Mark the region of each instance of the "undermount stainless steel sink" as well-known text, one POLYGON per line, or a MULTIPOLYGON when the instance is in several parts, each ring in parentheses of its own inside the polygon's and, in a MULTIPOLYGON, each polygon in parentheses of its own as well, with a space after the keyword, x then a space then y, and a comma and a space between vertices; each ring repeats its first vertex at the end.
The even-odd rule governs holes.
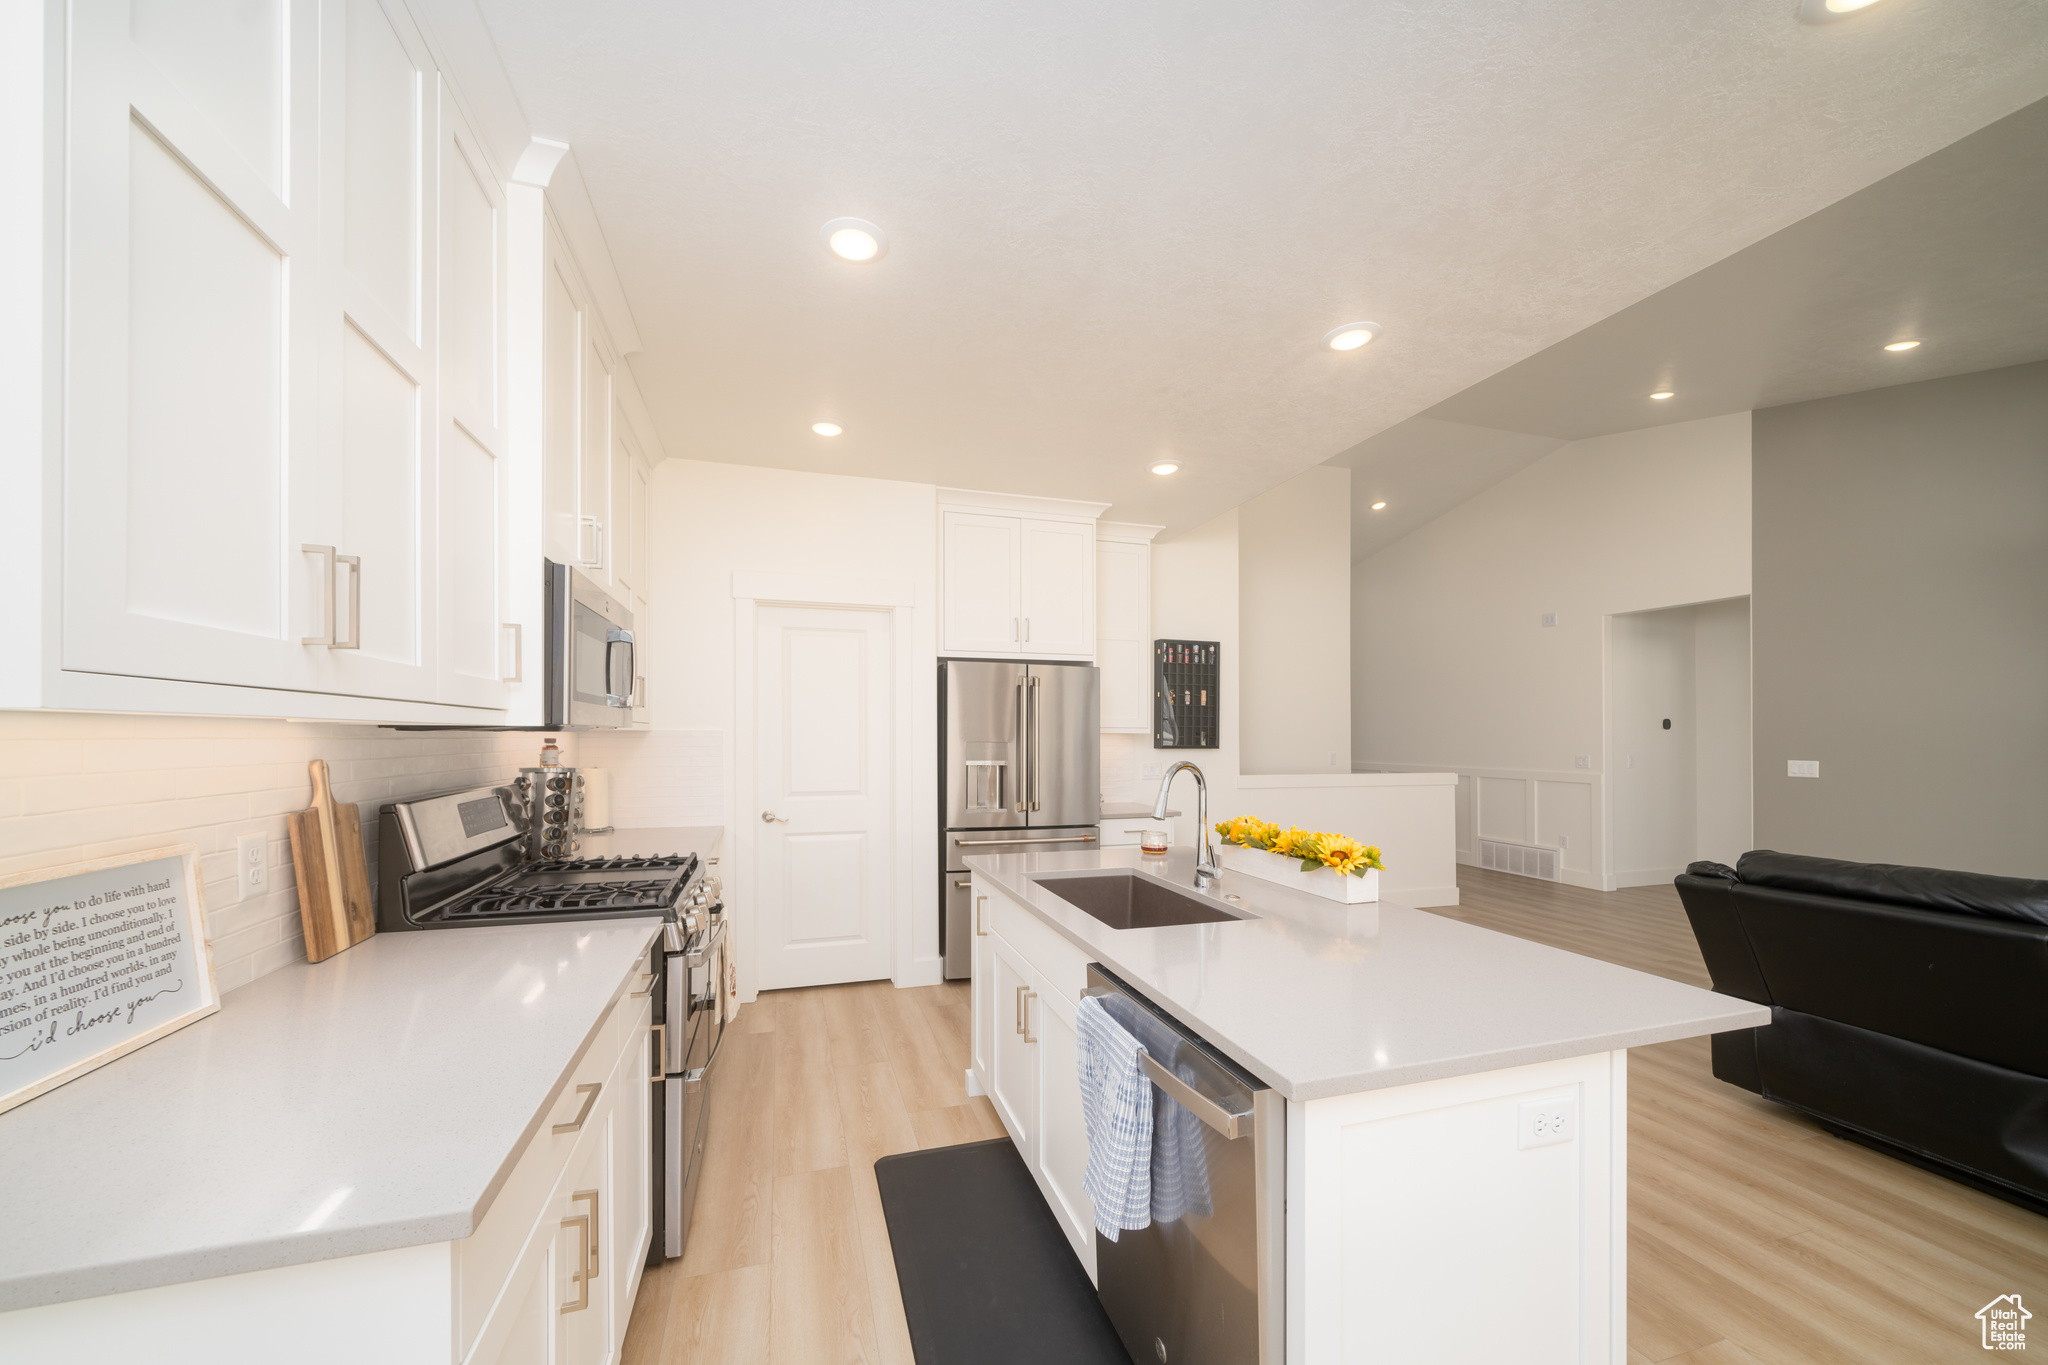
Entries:
POLYGON ((1057 875, 1032 878, 1043 888, 1114 929, 1150 928, 1248 919, 1254 916, 1221 909, 1213 898, 1177 888, 1153 876, 1125 870, 1077 875, 1057 875))

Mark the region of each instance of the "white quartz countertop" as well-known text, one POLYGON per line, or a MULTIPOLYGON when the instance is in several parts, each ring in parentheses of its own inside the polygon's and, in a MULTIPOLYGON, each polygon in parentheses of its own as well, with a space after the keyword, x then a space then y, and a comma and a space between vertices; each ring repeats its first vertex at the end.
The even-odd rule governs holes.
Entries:
POLYGON ((0 1116, 0 1311, 462 1237, 476 1229, 526 1140, 544 1120, 608 1009, 636 979, 660 920, 620 919, 379 934, 323 963, 287 966, 225 996, 220 1012, 0 1116))
MULTIPOLYGON (((1152 803, 1105 803, 1101 807, 1101 821, 1108 821, 1128 819, 1151 819, 1154 808, 1152 803)), ((1170 808, 1166 814, 1170 817, 1178 817, 1181 813, 1178 809, 1170 808)))
POLYGON ((1350 906, 1228 871, 1208 894, 1222 910, 1259 918, 1160 928, 1116 930, 1057 896, 1035 876, 1097 868, 1134 868, 1192 891, 1193 849, 1150 858, 1133 847, 1080 852, 1011 853, 970 858, 970 868, 1025 905, 1057 932, 1288 1098, 1303 1101, 1665 1041, 1770 1023, 1766 1007, 1388 902, 1350 906))

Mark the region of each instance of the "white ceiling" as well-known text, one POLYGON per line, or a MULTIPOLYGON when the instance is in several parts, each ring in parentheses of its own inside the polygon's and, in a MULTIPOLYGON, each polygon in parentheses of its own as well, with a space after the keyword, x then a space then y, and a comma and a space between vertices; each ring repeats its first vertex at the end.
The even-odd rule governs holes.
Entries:
POLYGON ((1427 416, 1577 439, 2048 358, 2048 99, 2027 107, 1506 369, 1429 410, 1427 416), (1907 353, 1886 353, 1884 344, 1912 338, 1923 344, 1907 353), (1675 393, 1668 401, 1646 397, 1660 389, 1675 393))
POLYGON ((1104 500, 1121 519, 1190 526, 1298 473, 2048 92, 2048 7, 2033 0, 1892 0, 1837 25, 1796 24, 1793 0, 1678 6, 1636 3, 1284 5, 1173 0, 820 4, 477 0, 536 134, 572 145, 646 345, 631 361, 671 455, 1104 500), (885 260, 855 268, 824 254, 817 228, 841 214, 876 220, 892 238, 885 260), (1329 327, 1362 317, 1385 325, 1379 342, 1346 356, 1316 349, 1329 327), (1186 464, 1170 481, 1144 472, 1163 453, 1186 464), (828 416, 848 431, 830 443, 807 432, 828 416))

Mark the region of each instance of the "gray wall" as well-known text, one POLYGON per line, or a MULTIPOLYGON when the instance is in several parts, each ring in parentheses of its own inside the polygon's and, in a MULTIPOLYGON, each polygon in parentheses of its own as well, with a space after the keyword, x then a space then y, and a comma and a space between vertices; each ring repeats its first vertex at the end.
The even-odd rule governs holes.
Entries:
POLYGON ((1790 852, 2048 878, 2048 363, 2037 363, 1756 411, 1753 424, 1755 844, 1790 852), (1819 780, 1787 778, 1787 759, 1819 760, 1819 780))

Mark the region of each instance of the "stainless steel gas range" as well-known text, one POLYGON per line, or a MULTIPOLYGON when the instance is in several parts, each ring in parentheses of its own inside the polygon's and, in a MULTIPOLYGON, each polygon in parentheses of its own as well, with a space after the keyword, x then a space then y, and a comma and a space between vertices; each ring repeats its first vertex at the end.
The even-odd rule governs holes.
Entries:
POLYGON ((378 930, 407 931, 597 918, 660 917, 664 925, 650 952, 654 1012, 661 1062, 651 1135, 654 1236, 649 1261, 682 1255, 702 1169, 715 1067, 726 1020, 726 925, 719 883, 695 853, 641 853, 607 858, 553 859, 530 856, 523 804, 509 786, 455 792, 384 805, 380 816, 378 930))

